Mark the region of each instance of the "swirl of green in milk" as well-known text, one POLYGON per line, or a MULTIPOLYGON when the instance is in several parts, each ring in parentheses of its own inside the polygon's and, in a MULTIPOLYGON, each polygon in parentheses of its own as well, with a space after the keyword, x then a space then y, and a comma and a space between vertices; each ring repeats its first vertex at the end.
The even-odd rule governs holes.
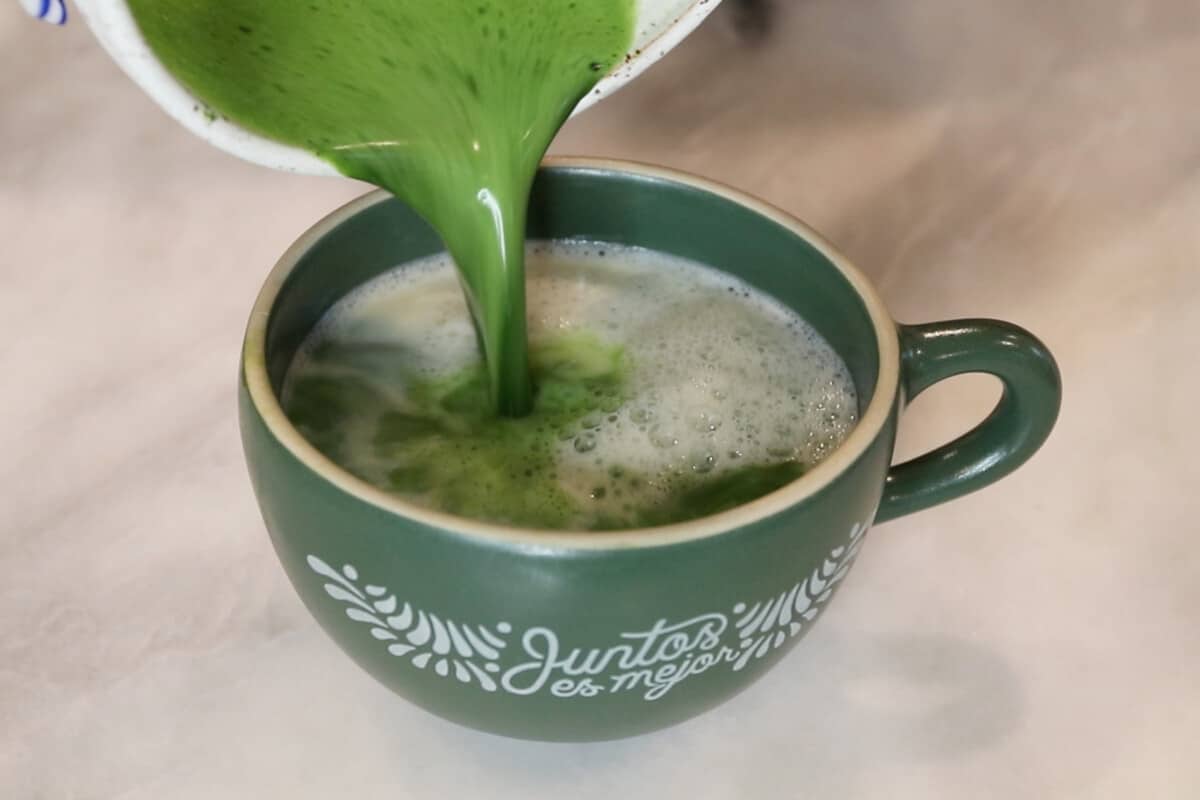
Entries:
POLYGON ((251 131, 313 152, 347 175, 387 189, 421 213, 439 233, 458 267, 487 368, 491 407, 504 416, 522 416, 532 407, 525 324, 524 237, 529 190, 538 165, 553 137, 579 100, 623 57, 633 38, 634 0, 257 0, 127 0, 148 45, 171 73, 213 109, 251 131))

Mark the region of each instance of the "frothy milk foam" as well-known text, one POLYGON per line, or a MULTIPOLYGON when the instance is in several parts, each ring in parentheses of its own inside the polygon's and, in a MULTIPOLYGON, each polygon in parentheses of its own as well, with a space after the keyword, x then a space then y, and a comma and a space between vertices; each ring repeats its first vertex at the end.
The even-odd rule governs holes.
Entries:
MULTIPOLYGON (((531 345, 582 334, 621 348, 627 371, 620 399, 607 398, 572 423, 548 432, 557 486, 580 511, 569 527, 590 527, 597 516, 636 525, 640 510, 670 504, 678 493, 746 467, 790 463, 806 469, 816 465, 842 442, 856 422, 857 402, 853 382, 843 362, 815 330, 786 306, 724 273, 681 258, 642 249, 586 242, 530 243, 526 294, 531 345)), ((450 258, 440 254, 393 270, 356 289, 326 314, 296 356, 284 392, 285 408, 295 375, 367 378, 394 408, 406 407, 408 386, 415 378, 433 380, 478 363, 478 346, 450 258), (330 344, 380 352, 376 365, 356 366, 318 357, 330 344), (388 358, 405 362, 404 377, 389 376, 388 358)), ((335 460, 365 480, 387 487, 387 475, 398 466, 371 446, 378 422, 360 415, 344 419, 341 433, 350 443, 335 460)))

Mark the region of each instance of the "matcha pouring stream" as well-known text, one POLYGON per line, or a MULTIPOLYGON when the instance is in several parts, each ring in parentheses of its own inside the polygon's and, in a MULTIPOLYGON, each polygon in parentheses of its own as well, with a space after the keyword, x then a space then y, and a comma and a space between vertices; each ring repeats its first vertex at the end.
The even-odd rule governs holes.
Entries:
POLYGON ((385 188, 417 210, 438 232, 456 262, 488 372, 493 410, 508 417, 526 414, 532 403, 526 336, 524 281, 524 235, 528 197, 535 171, 550 142, 579 100, 622 58, 633 38, 634 0, 406 0, 257 0, 253 3, 204 0, 129 0, 129 6, 149 47, 174 76, 218 112, 246 128, 276 140, 310 150, 347 175, 385 188))

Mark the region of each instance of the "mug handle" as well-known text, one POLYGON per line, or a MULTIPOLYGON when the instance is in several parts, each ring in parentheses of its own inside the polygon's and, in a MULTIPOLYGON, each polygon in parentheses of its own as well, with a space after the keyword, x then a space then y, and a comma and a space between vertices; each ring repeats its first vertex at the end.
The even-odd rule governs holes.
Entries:
POLYGON ((1062 397, 1060 370, 1044 345, 1030 333, 1010 323, 984 319, 969 319, 899 327, 901 351, 901 387, 908 402, 937 382, 960 374, 977 372, 995 375, 1003 382, 1003 393, 993 412, 975 428, 944 446, 890 468, 876 522, 884 522, 960 497, 1001 479, 1029 459, 1046 440, 1058 416, 1062 397))

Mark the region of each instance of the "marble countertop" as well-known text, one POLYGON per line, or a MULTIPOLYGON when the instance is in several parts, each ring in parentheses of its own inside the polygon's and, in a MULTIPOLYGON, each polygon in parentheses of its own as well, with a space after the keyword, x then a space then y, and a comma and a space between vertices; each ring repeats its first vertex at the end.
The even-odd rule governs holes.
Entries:
MULTIPOLYGON (((754 44, 735 35, 729 7, 636 84, 569 125, 555 151, 622 156, 684 168, 749 190, 812 222, 876 280, 898 320, 917 321, 976 315, 1010 319, 1041 334, 1061 361, 1067 395, 1057 433, 1031 464, 984 493, 875 529, 842 592, 814 633, 764 680, 711 714, 662 733, 601 745, 545 745, 492 738, 435 719, 389 694, 338 652, 301 607, 270 550, 242 464, 233 399, 239 340, 250 303, 272 261, 315 219, 364 189, 348 181, 272 174, 214 151, 167 120, 105 57, 78 19, 60 30, 28 20, 12 2, 0 10, 0 779, 2 798, 168 798, 487 797, 1188 798, 1200 796, 1200 448, 1196 351, 1200 336, 1200 11, 1194 0, 1011 2, 780 0, 766 39, 754 44)), ((991 380, 965 377, 922 396, 904 420, 901 454, 915 454, 984 415, 997 393, 991 380)))

